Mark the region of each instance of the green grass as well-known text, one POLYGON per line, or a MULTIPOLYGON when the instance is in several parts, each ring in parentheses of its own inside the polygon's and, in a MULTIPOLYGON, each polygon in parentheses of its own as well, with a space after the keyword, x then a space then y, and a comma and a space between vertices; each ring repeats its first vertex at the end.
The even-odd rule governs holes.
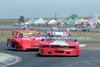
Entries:
POLYGON ((12 36, 12 31, 10 30, 0 30, 0 41, 6 41, 8 37, 12 36))
POLYGON ((72 36, 79 41, 100 41, 100 32, 71 32, 72 36))
POLYGON ((100 36, 84 36, 86 35, 80 36, 81 35, 77 36, 79 35, 73 35, 73 37, 79 41, 100 41, 100 36))
MULTIPOLYGON (((80 32, 69 32, 72 34, 73 38, 78 40, 79 41, 100 41, 100 32, 84 32, 78 31, 80 32)), ((39 31, 43 33, 45 31, 43 30, 41 31, 39 31)))
MULTIPOLYGON (((0 19, 0 27, 13 27, 13 24, 18 23, 20 23, 18 19, 0 19)), ((25 19, 25 21, 29 20, 30 19, 25 19)))
MULTIPOLYGON (((100 33, 96 32, 71 32, 72 36, 79 41, 100 41, 100 33)), ((12 36, 12 30, 0 30, 0 41, 7 41, 7 38, 12 36)), ((45 31, 40 31, 42 33, 45 31)))

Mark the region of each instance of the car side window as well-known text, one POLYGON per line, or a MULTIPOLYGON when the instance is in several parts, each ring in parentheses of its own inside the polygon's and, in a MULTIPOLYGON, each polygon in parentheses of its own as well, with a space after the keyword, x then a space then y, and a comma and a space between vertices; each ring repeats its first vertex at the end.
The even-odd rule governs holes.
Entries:
POLYGON ((18 37, 19 36, 19 32, 18 31, 15 37, 18 37))
POLYGON ((47 32, 46 32, 43 34, 44 38, 47 34, 47 32))
POLYGON ((23 38, 23 33, 20 33, 20 38, 23 38))

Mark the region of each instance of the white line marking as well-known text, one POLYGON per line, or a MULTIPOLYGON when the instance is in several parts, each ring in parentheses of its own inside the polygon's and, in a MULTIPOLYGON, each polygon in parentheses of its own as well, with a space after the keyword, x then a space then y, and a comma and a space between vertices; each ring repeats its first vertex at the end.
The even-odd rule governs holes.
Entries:
POLYGON ((6 67, 14 64, 17 63, 21 62, 22 59, 20 57, 13 55, 12 55, 15 59, 16 57, 16 61, 13 62, 5 65, 1 67, 6 67))
POLYGON ((80 44, 79 47, 84 47, 88 44, 80 44))

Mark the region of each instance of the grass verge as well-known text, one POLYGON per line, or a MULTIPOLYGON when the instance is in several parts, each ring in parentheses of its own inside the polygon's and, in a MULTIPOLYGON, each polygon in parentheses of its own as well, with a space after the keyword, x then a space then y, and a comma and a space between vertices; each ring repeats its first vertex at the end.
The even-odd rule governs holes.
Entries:
POLYGON ((85 49, 92 50, 100 50, 100 44, 92 44, 94 45, 89 44, 84 47, 79 48, 81 49, 85 49))
MULTIPOLYGON (((100 41, 100 33, 96 32, 71 32, 72 36, 79 41, 100 41)), ((0 30, 0 41, 6 41, 8 37, 11 37, 12 35, 12 30, 0 30)), ((44 31, 39 31, 43 34, 44 31)))

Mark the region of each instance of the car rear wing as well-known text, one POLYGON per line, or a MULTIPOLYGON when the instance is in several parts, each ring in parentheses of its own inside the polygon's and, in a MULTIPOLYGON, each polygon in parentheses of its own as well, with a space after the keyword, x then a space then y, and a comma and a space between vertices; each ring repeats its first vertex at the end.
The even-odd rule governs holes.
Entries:
POLYGON ((14 38, 15 35, 19 30, 12 30, 12 35, 14 38))

